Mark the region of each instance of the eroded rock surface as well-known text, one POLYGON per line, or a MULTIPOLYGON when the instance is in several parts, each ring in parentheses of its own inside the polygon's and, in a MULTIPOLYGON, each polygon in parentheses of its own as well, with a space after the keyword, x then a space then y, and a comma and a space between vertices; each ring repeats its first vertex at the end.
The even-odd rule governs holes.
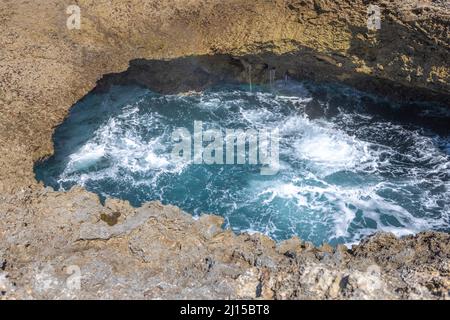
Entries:
POLYGON ((428 232, 400 239, 388 234, 377 234, 350 250, 343 246, 334 249, 326 245, 319 248, 295 238, 278 244, 263 235, 235 235, 231 231, 222 229, 223 219, 217 216, 205 215, 197 220, 173 206, 164 206, 156 202, 146 204, 139 208, 133 208, 126 202, 109 199, 103 207, 96 196, 76 187, 65 194, 43 188, 37 197, 33 190, 25 190, 19 197, 1 198, 7 212, 0 221, 2 241, 0 286, 4 298, 135 298, 139 299, 152 298, 200 299, 221 298, 307 299, 378 298, 448 298, 450 286, 450 234, 428 232), (104 216, 116 216, 117 211, 121 213, 113 225, 104 220, 104 216))
POLYGON ((450 235, 433 232, 398 239, 388 234, 377 234, 352 249, 323 247, 317 248, 296 238, 279 244, 261 235, 237 235, 222 229, 220 217, 205 216, 196 221, 177 208, 152 202, 136 209, 123 202, 111 199, 103 206, 96 196, 78 188, 65 193, 50 190, 35 181, 33 171, 34 162, 53 153, 52 134, 55 127, 62 122, 71 106, 90 91, 105 74, 126 71, 130 61, 138 59, 156 60, 221 54, 236 57, 243 66, 252 66, 254 81, 263 81, 267 65, 277 66, 280 76, 286 72, 293 77, 321 80, 337 80, 365 89, 388 94, 400 99, 419 98, 447 101, 449 94, 449 9, 447 1, 372 1, 383 9, 382 29, 373 33, 367 30, 367 1, 290 0, 256 1, 234 0, 198 0, 134 1, 80 0, 82 23, 80 30, 68 30, 66 8, 72 1, 49 0, 45 1, 1 0, 0 8, 0 298, 271 298, 282 299, 309 298, 448 298, 450 287, 450 235))

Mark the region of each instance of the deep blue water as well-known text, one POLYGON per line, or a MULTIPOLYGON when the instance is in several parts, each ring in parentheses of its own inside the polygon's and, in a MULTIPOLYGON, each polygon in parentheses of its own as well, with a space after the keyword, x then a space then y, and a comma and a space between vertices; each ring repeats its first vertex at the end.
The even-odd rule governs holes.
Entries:
POLYGON ((244 86, 225 86, 200 93, 172 95, 160 95, 138 87, 113 87, 105 94, 90 94, 74 106, 67 120, 58 127, 54 136, 55 156, 36 166, 36 178, 57 189, 67 190, 76 185, 81 185, 101 196, 125 199, 137 206, 147 201, 158 200, 166 204, 173 204, 196 216, 205 213, 216 213, 225 217, 227 226, 238 232, 247 231, 265 233, 279 241, 295 235, 314 243, 355 243, 366 235, 382 230, 401 235, 427 230, 450 231, 450 117, 447 109, 431 105, 409 106, 405 108, 340 85, 315 85, 306 83, 280 82, 273 88, 257 87, 251 92, 244 86), (274 176, 260 175, 261 165, 201 165, 172 159, 171 154, 174 145, 171 135, 176 128, 184 127, 192 132, 194 121, 203 121, 204 128, 279 129, 281 170, 274 176))

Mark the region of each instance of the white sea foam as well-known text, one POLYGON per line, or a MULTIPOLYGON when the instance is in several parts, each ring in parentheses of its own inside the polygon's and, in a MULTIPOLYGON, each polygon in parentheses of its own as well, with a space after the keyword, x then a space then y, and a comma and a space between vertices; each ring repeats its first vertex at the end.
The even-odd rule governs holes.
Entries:
MULTIPOLYGON (((83 146, 69 157, 70 159, 59 181, 77 181, 83 185, 88 181, 98 181, 106 178, 123 179, 123 173, 140 173, 144 174, 153 171, 156 177, 165 172, 180 172, 186 164, 171 161, 167 150, 170 146, 162 144, 163 136, 148 140, 144 140, 138 130, 143 127, 157 127, 159 119, 154 114, 138 115, 139 108, 128 106, 122 113, 115 117, 111 118, 95 132, 92 138, 83 146), (107 166, 94 167, 103 159, 107 159, 107 166), (85 173, 84 169, 90 169, 90 173, 85 173)), ((140 181, 131 181, 138 184, 140 181)), ((151 183, 155 183, 155 178, 151 183)))
POLYGON ((369 152, 368 144, 348 136, 337 131, 333 132, 329 132, 315 128, 315 130, 307 131, 303 137, 295 143, 296 156, 300 159, 304 159, 310 161, 315 166, 326 172, 327 174, 345 169, 353 169, 358 165, 366 162, 370 160, 374 161, 373 156, 369 152))
POLYGON ((333 237, 355 238, 360 239, 363 235, 367 235, 371 234, 375 231, 382 231, 391 232, 399 236, 416 233, 421 230, 425 230, 433 227, 436 221, 431 220, 424 218, 415 217, 402 207, 383 198, 378 195, 377 191, 383 187, 383 184, 364 187, 351 188, 332 186, 334 185, 314 186, 307 185, 299 186, 290 183, 280 183, 276 185, 265 188, 257 195, 265 204, 269 204, 280 198, 293 201, 299 207, 298 214, 305 214, 305 217, 291 217, 294 224, 300 221, 305 225, 310 224, 320 223, 320 221, 308 221, 313 212, 320 213, 334 230, 333 237), (351 225, 354 221, 358 211, 364 213, 364 218, 373 220, 376 224, 375 228, 365 227, 358 228, 358 235, 352 235, 351 225), (398 227, 382 221, 380 217, 381 213, 388 215, 400 223, 398 227))
POLYGON ((82 147, 81 147, 79 151, 69 156, 69 160, 70 159, 67 165, 67 173, 71 173, 76 171, 80 171, 86 169, 95 164, 104 157, 106 153, 104 145, 99 145, 95 143, 88 143, 82 147))
MULTIPOLYGON (((185 162, 174 162, 169 155, 172 147, 169 143, 174 124, 171 118, 148 107, 148 97, 126 106, 118 113, 105 120, 84 144, 68 156, 65 168, 58 178, 60 183, 75 182, 81 185, 88 185, 93 182, 100 186, 103 181, 119 184, 128 195, 146 190, 149 199, 143 194, 143 200, 155 199, 172 203, 172 197, 180 207, 192 208, 191 213, 209 212, 222 214, 235 231, 259 232, 281 238, 297 234, 317 242, 335 240, 339 242, 353 243, 376 231, 388 231, 400 236, 430 229, 446 229, 450 224, 450 144, 402 127, 386 121, 376 122, 369 115, 341 114, 339 123, 327 120, 310 120, 301 109, 311 98, 303 86, 285 88, 282 96, 272 93, 232 91, 195 94, 191 96, 151 96, 150 101, 160 105, 167 104, 188 106, 186 110, 208 118, 213 126, 244 125, 248 128, 280 130, 281 173, 269 179, 256 178, 241 168, 224 167, 217 171, 206 166, 200 169, 185 162), (349 129, 358 121, 365 123, 356 129, 349 129), (175 180, 178 176, 186 180, 175 180)), ((99 194, 108 195, 108 190, 99 189, 99 194)), ((185 119, 187 126, 196 119, 185 119)))

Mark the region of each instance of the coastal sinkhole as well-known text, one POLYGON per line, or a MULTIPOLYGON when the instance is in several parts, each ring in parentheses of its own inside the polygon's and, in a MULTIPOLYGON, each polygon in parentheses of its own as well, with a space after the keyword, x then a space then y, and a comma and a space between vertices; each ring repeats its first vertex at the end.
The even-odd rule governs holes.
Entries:
POLYGON ((57 128, 54 135, 55 155, 35 167, 37 179, 58 190, 67 190, 78 184, 104 198, 113 197, 129 200, 135 206, 154 200, 178 206, 195 216, 205 213, 219 214, 225 218, 226 226, 237 232, 261 232, 279 241, 296 235, 317 245, 324 242, 349 244, 358 242, 365 236, 381 230, 403 235, 426 230, 450 231, 450 117, 448 108, 427 104, 400 105, 336 84, 321 85, 304 82, 280 81, 270 86, 224 85, 216 86, 202 92, 187 94, 162 95, 137 86, 113 86, 106 92, 89 94, 74 106, 65 122, 57 128), (193 131, 194 121, 202 121, 205 128, 278 129, 280 133, 280 171, 274 176, 262 176, 258 165, 202 165, 171 160, 172 132, 181 126, 193 131))

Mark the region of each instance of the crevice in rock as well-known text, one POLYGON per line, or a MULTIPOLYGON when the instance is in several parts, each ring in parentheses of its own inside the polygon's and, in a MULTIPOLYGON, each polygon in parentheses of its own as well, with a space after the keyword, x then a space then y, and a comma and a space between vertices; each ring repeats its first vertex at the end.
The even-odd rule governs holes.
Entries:
POLYGON ((270 84, 271 69, 275 80, 293 79, 299 81, 305 80, 320 83, 332 82, 345 84, 360 90, 386 97, 401 102, 432 102, 447 103, 450 99, 450 94, 416 86, 406 86, 398 82, 375 75, 355 72, 352 66, 346 65, 345 58, 337 54, 333 55, 319 54, 307 48, 303 48, 297 51, 284 54, 276 54, 268 52, 252 55, 239 56, 218 54, 186 57, 169 60, 154 60, 138 59, 130 61, 129 68, 125 72, 105 75, 99 80, 92 92, 103 92, 113 85, 136 84, 162 94, 173 94, 191 91, 200 91, 221 83, 270 84))

